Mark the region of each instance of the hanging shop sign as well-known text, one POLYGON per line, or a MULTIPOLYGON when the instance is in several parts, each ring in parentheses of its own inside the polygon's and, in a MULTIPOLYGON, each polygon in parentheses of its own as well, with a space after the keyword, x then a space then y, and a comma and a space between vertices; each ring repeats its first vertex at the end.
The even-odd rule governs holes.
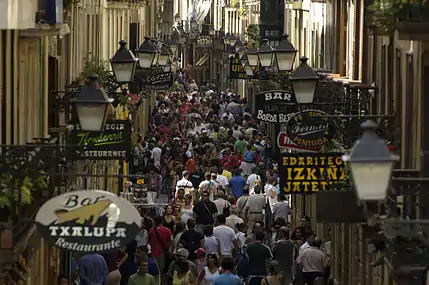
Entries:
POLYGON ((39 210, 36 216, 35 220, 38 231, 42 237, 55 246, 70 251, 84 253, 106 252, 127 245, 140 232, 141 220, 139 212, 127 201, 110 192, 95 190, 84 190, 80 191, 75 191, 63 194, 48 200, 39 210))
POLYGON ((197 39, 197 46, 205 48, 210 47, 212 46, 213 38, 211 36, 207 35, 200 35, 197 39))
POLYGON ((343 186, 342 182, 345 180, 345 168, 341 153, 308 154, 294 153, 282 154, 279 163, 280 187, 285 194, 314 194, 318 192, 341 190, 343 186))
POLYGON ((327 113, 317 110, 305 110, 295 114, 287 123, 286 132, 289 138, 298 146, 314 148, 319 148, 328 142, 334 137, 336 130, 334 122, 327 113))
POLYGON ((277 146, 280 148, 284 149, 295 150, 303 152, 318 152, 321 150, 318 148, 311 148, 299 146, 294 143, 288 136, 286 132, 279 132, 278 136, 277 137, 277 146))
POLYGON ((258 78, 258 74, 260 69, 259 66, 251 67, 253 75, 249 76, 246 72, 246 70, 243 66, 238 58, 230 58, 229 61, 229 79, 256 79, 258 78))
POLYGON ((100 132, 91 132, 80 130, 78 125, 75 130, 73 130, 69 138, 72 144, 75 144, 77 148, 77 159, 111 160, 120 160, 127 159, 131 153, 131 139, 130 124, 128 120, 117 120, 113 121, 109 121, 106 123, 104 131, 100 132))
POLYGON ((148 90, 166 90, 170 89, 173 85, 174 81, 174 77, 172 72, 160 72, 162 73, 157 73, 144 77, 142 81, 142 88, 148 90))
POLYGON ((290 92, 281 90, 274 90, 257 94, 255 97, 255 104, 256 118, 261 121, 269 123, 277 123, 284 124, 288 122, 291 116, 291 112, 296 108, 296 103, 295 98, 290 92))

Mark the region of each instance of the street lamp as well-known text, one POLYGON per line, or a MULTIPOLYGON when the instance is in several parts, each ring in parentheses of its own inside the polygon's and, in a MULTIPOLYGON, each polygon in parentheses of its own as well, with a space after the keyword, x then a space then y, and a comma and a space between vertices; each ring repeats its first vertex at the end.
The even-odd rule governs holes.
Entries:
POLYGON ((114 55, 110 60, 111 66, 117 82, 123 84, 129 83, 133 81, 136 66, 137 66, 138 59, 133 54, 126 46, 126 41, 124 40, 119 41, 120 47, 114 55))
POLYGON ((271 67, 272 65, 273 60, 274 50, 271 46, 268 41, 268 39, 264 39, 263 41, 263 45, 259 50, 257 54, 258 54, 259 60, 262 67, 271 67))
POLYGON ((166 44, 169 45, 170 48, 173 54, 177 54, 176 53, 180 44, 178 38, 175 36, 172 37, 166 41, 166 44))
POLYGON ((241 45, 239 49, 237 51, 239 55, 239 58, 242 59, 246 53, 247 51, 247 47, 245 45, 241 45))
POLYGON ((231 36, 228 32, 223 38, 224 43, 227 47, 230 45, 231 37, 231 36))
POLYGON ((137 55, 139 59, 139 63, 142 68, 150 68, 154 62, 155 56, 157 55, 158 49, 152 42, 152 41, 149 37, 145 37, 145 41, 141 44, 137 51, 137 55))
POLYGON ((86 85, 82 87, 80 91, 75 98, 71 99, 71 103, 76 109, 79 122, 81 129, 85 131, 102 131, 105 125, 109 110, 109 103, 113 102, 113 99, 108 97, 104 89, 99 87, 98 82, 98 75, 92 75, 88 77, 88 81, 86 85))
POLYGON ((277 61, 279 71, 292 71, 297 51, 295 48, 288 39, 288 35, 286 33, 284 36, 283 34, 283 39, 275 49, 275 53, 277 61))
POLYGON ((236 54, 235 49, 233 46, 227 46, 227 51, 229 55, 228 56, 230 59, 231 57, 234 58, 236 54))
POLYGON ((232 35, 230 37, 230 46, 233 46, 233 48, 238 40, 239 40, 236 36, 232 35))
POLYGON ((190 27, 191 31, 196 32, 198 30, 198 26, 197 22, 195 18, 192 18, 190 22, 190 27))
POLYGON ((248 57, 246 53, 245 53, 240 57, 240 61, 242 65, 243 66, 249 66, 249 64, 248 57))
POLYGON ((255 43, 252 43, 252 45, 247 51, 247 58, 249 66, 258 66, 259 62, 258 51, 256 47, 255 43))
POLYGON ((180 17, 179 13, 176 13, 174 17, 174 20, 177 24, 179 22, 180 18, 180 17))
POLYGON ((315 95, 317 83, 319 79, 319 77, 314 71, 307 63, 308 58, 304 56, 300 58, 301 62, 297 69, 289 76, 298 105, 299 104, 305 104, 312 103, 315 95))
POLYGON ((169 61, 170 54, 168 50, 165 46, 163 46, 160 51, 158 56, 158 60, 157 62, 159 66, 164 67, 168 64, 168 59, 169 61))
POLYGON ((369 119, 361 124, 361 126, 364 130, 364 132, 360 139, 355 144, 350 154, 344 155, 342 160, 349 163, 352 176, 357 195, 360 200, 384 200, 386 197, 387 190, 390 183, 394 163, 398 160, 398 156, 391 154, 384 140, 379 137, 376 132, 379 125, 369 119))
POLYGON ((239 40, 241 39, 237 39, 234 45, 235 50, 238 54, 238 52, 242 46, 243 45, 241 41, 239 40))

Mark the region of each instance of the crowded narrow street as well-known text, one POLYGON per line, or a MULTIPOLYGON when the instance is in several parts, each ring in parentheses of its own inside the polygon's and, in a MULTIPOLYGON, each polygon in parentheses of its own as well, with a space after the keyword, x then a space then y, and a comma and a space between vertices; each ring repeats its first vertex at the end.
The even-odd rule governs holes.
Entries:
POLYGON ((429 112, 429 88, 428 1, 299 0, 293 1, 261 0, 0 0, 0 285, 429 285, 429 112))

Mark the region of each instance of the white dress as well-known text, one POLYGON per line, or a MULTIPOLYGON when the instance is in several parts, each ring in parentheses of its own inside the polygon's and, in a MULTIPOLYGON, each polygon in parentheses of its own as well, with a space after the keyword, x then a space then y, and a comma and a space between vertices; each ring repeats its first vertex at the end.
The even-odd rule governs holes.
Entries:
POLYGON ((203 285, 212 285, 214 280, 219 274, 219 270, 212 274, 208 268, 207 265, 204 269, 204 276, 203 285))
POLYGON ((181 222, 185 224, 186 225, 189 218, 193 218, 194 216, 193 210, 191 209, 183 209, 181 215, 181 222))

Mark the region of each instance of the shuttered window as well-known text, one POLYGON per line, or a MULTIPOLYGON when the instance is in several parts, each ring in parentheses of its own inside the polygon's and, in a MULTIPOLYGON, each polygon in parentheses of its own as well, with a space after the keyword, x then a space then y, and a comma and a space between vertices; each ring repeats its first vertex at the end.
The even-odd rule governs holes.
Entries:
POLYGON ((394 101, 393 90, 394 66, 394 62, 393 51, 394 53, 393 46, 393 39, 388 46, 387 49, 387 69, 386 90, 386 94, 387 102, 386 100, 387 107, 386 105, 387 114, 393 114, 394 112, 393 105, 394 101))
POLYGON ((413 76, 414 78, 413 69, 413 53, 407 53, 406 58, 406 93, 405 100, 406 98, 405 106, 406 104, 405 123, 405 128, 406 132, 405 139, 405 168, 414 168, 413 161, 414 148, 413 141, 414 143, 413 118, 413 94, 414 90, 413 85, 413 76))
MULTIPOLYGON (((396 64, 395 62, 396 67, 395 72, 395 99, 396 97, 395 104, 395 108, 394 108, 396 116, 396 125, 400 127, 402 130, 402 101, 403 103, 402 94, 402 89, 403 85, 402 78, 402 55, 401 50, 397 48, 395 51, 395 58, 396 64)), ((400 133, 400 139, 402 139, 402 135, 400 133)))
POLYGON ((386 63, 387 47, 386 45, 382 45, 381 52, 381 59, 380 63, 381 69, 381 73, 380 71, 381 76, 379 84, 379 114, 385 114, 386 112, 386 74, 387 68, 386 63))

